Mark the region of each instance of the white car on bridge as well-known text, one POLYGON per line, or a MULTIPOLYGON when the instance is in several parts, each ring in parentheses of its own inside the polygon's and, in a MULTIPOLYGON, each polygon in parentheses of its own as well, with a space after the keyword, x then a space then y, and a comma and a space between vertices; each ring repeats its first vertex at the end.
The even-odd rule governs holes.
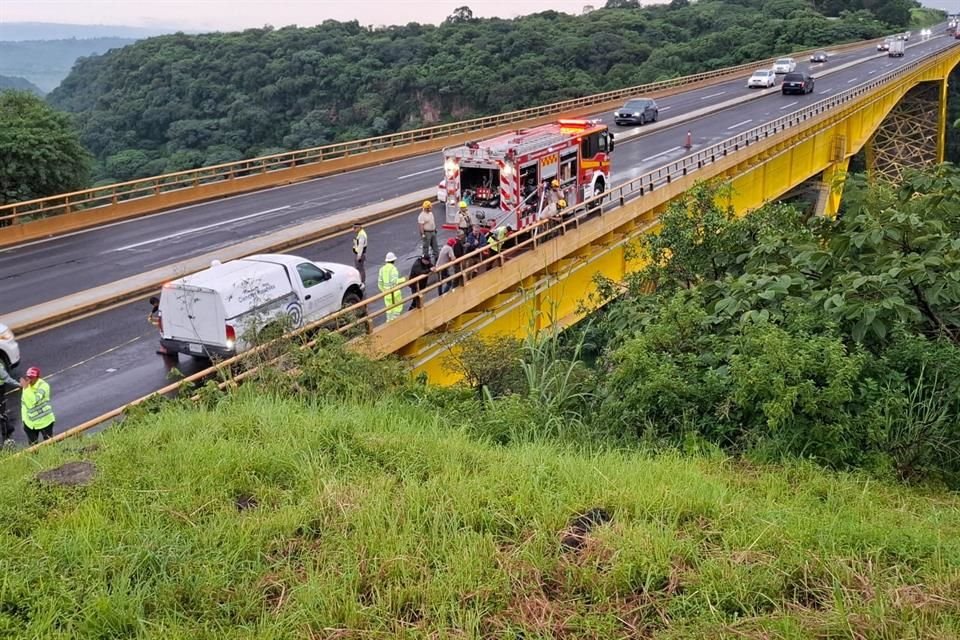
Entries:
POLYGON ((785 74, 794 72, 796 68, 796 62, 794 58, 786 57, 788 58, 781 58, 776 60, 773 66, 773 71, 777 74, 785 74))
POLYGON ((776 73, 771 69, 759 69, 754 71, 748 81, 747 86, 749 88, 754 88, 758 87, 765 88, 769 88, 775 86, 776 82, 776 73))

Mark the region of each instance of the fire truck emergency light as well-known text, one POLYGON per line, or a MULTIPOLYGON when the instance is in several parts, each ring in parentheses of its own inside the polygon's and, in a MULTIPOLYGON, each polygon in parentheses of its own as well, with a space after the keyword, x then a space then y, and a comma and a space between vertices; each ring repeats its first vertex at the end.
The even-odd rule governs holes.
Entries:
POLYGON ((577 127, 584 128, 590 125, 590 122, 585 120, 571 119, 562 119, 557 122, 561 125, 573 127, 577 127))
POLYGON ((503 175, 508 177, 512 175, 513 171, 513 166, 509 163, 504 163, 503 167, 502 172, 503 175))
POLYGON ((452 177, 457 168, 457 162, 453 159, 448 159, 444 165, 445 172, 448 178, 452 177))

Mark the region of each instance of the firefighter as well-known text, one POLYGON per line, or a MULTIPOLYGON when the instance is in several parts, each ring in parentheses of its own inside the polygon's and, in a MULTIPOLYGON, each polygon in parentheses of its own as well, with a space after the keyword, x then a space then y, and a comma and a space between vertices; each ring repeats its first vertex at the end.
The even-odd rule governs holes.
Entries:
POLYGON ((545 195, 545 200, 549 203, 555 205, 559 200, 563 199, 563 192, 560 183, 557 179, 553 179, 550 184, 550 188, 545 195))
POLYGON ((422 255, 431 255, 435 258, 439 255, 439 249, 437 239, 437 228, 431 201, 423 201, 422 208, 417 220, 422 244, 422 255))
MULTIPOLYGON (((508 224, 491 230, 487 240, 487 243, 491 256, 495 256, 501 253, 509 235, 513 231, 512 226, 508 224)), ((493 267, 492 261, 488 269, 493 267)))
POLYGON ((464 236, 470 231, 471 225, 470 216, 468 210, 468 206, 466 202, 461 200, 459 203, 458 214, 458 229, 463 232, 464 236))
MULTIPOLYGON (((378 287, 381 293, 385 292, 400 286, 405 281, 400 275, 395 263, 397 258, 393 252, 388 252, 385 257, 385 263, 380 269, 378 277, 378 287)), ((398 317, 402 312, 403 308, 402 289, 397 290, 384 296, 384 300, 386 311, 386 321, 389 322, 398 317)))

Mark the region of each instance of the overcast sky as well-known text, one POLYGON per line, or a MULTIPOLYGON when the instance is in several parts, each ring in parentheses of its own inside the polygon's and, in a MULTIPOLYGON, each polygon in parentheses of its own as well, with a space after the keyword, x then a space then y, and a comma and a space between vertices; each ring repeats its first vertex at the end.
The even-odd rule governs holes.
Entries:
POLYGON ((224 30, 271 25, 278 27, 293 24, 305 26, 317 24, 326 19, 346 21, 356 19, 362 24, 404 24, 411 21, 438 23, 460 6, 469 5, 478 17, 498 16, 507 18, 550 9, 578 14, 586 4, 603 5, 605 0, 476 0, 335 0, 0 0, 0 22, 29 21, 86 24, 173 27, 191 30, 213 29, 224 30))

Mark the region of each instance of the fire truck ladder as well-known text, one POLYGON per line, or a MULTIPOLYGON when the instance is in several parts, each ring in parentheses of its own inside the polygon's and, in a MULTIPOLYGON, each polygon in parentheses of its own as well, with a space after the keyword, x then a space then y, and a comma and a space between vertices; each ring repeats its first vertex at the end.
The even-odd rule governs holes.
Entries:
MULTIPOLYGON (((561 134, 553 133, 544 133, 519 144, 513 148, 518 156, 523 155, 529 152, 544 148, 567 141, 570 138, 561 134)), ((501 150, 504 152, 511 147, 508 141, 508 148, 501 150)))

